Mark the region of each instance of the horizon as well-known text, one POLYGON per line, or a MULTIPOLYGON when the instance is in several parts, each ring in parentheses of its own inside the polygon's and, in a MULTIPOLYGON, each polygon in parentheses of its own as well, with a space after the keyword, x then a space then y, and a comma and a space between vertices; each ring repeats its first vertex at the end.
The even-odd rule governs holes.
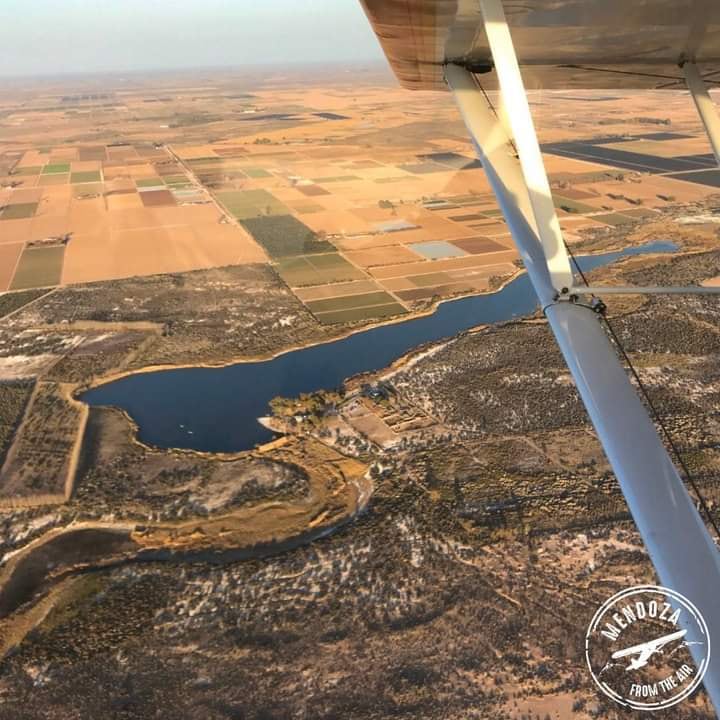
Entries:
MULTIPOLYGON (((312 61, 298 62, 291 66, 281 61, 275 61, 240 64, 212 65, 192 65, 167 68, 150 66, 136 69, 97 70, 77 71, 70 70, 52 73, 47 72, 28 74, 0 74, 0 86, 15 81, 27 81, 44 82, 111 78, 119 80, 145 76, 150 77, 175 76, 179 74, 201 74, 209 72, 215 72, 223 74, 249 72, 255 69, 262 69, 274 73, 282 72, 290 77, 309 69, 318 70, 318 76, 340 72, 379 73, 386 75, 388 79, 398 81, 384 57, 379 59, 370 59, 365 61, 339 60, 334 62, 312 61)), ((265 79, 271 77, 269 73, 265 79)))
POLYGON ((279 65, 288 63, 315 64, 365 63, 384 60, 382 53, 358 0, 308 0, 300 15, 292 0, 277 0, 260 7, 248 1, 206 0, 201 4, 191 0, 179 0, 171 6, 160 0, 127 0, 122 5, 94 3, 90 0, 69 0, 61 5, 48 0, 6 0, 0 27, 0 38, 7 59, 0 71, 1 79, 56 77, 73 75, 160 72, 279 65))

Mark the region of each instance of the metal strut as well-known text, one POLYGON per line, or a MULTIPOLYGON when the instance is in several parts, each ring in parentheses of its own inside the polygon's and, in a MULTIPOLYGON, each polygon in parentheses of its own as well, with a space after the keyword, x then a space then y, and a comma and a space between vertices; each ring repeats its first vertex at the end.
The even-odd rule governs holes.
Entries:
POLYGON ((691 94, 711 145, 718 165, 720 165, 720 119, 715 106, 711 98, 706 84, 694 62, 683 62, 681 66, 685 76, 686 84, 691 94))
POLYGON ((720 286, 716 287, 688 286, 673 287, 667 286, 577 286, 569 288, 568 294, 615 295, 689 295, 693 294, 704 295, 715 295, 720 294, 720 286))
POLYGON ((486 33, 501 91, 503 112, 510 127, 512 138, 515 143, 531 206, 537 232, 541 241, 553 285, 557 291, 573 285, 573 274, 563 240, 540 150, 535 129, 512 40, 501 0, 479 0, 486 33))
MULTIPOLYGON (((547 244, 550 225, 534 201, 543 195, 537 185, 531 187, 525 167, 518 163, 509 146, 510 139, 469 70, 456 65, 446 65, 446 77, 473 141, 548 321, 624 495, 625 499, 662 584, 683 593, 701 610, 709 628, 710 642, 714 649, 704 683, 715 707, 720 709, 720 608, 717 598, 720 584, 720 555, 644 407, 600 322, 600 315, 583 304, 564 301, 556 290, 559 276, 564 278, 566 253, 556 246, 547 244)), ((495 0, 481 0, 488 36, 496 34, 497 15, 486 10, 498 8, 495 0)), ((492 42, 493 58, 498 69, 513 46, 492 42)), ((503 92, 523 92, 521 88, 501 82, 503 92)), ((518 136, 514 138, 521 156, 528 157, 518 136)), ((688 639, 701 641, 693 628, 688 628, 688 639)), ((505 98, 512 119, 517 107, 505 98)), ((528 122, 522 122, 518 130, 528 129, 528 122)), ((506 25, 502 35, 509 41, 506 25)))

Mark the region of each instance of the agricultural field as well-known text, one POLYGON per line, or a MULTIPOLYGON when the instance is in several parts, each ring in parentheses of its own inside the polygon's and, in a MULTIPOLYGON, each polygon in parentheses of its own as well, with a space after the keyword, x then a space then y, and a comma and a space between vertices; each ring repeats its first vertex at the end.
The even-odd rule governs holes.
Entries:
POLYGON ((319 239, 316 233, 299 220, 290 215, 281 214, 247 218, 242 220, 242 224, 274 259, 291 256, 298 256, 331 251, 335 248, 326 241, 319 239))
POLYGON ((279 274, 288 285, 294 288, 299 288, 305 286, 315 286, 362 279, 365 277, 364 273, 337 253, 328 253, 324 254, 302 255, 284 258, 278 262, 277 267, 279 274))
POLYGON ((25 290, 40 287, 59 285, 62 272, 65 250, 65 245, 54 245, 37 247, 26 246, 19 259, 10 288, 14 290, 25 290))
POLYGON ((0 185, 0 291, 25 289, 195 269, 266 260, 266 254, 239 225, 229 223, 223 211, 197 182, 191 179, 166 148, 143 144, 116 143, 96 146, 70 146, 63 144, 49 148, 30 148, 19 156, 0 185))
MULTIPOLYGON (((7 113, 0 121, 0 293, 250 263, 267 263, 302 302, 335 298, 334 309, 305 304, 322 324, 362 322, 424 309, 441 299, 493 289, 517 272, 517 256, 481 166, 475 158, 456 110, 443 93, 409 93, 395 89, 385 74, 372 73, 349 89, 341 75, 319 83, 296 78, 265 80, 219 73, 205 89, 193 78, 138 79, 98 95, 48 88, 0 93, 0 105, 7 113), (371 293, 385 293, 382 304, 367 304, 371 293), (17 101, 23 101, 24 115, 17 112, 17 101)), ((669 93, 661 105, 672 120, 657 115, 652 97, 593 98, 582 93, 558 94, 555 101, 567 109, 559 123, 543 124, 547 106, 533 102, 561 226, 571 247, 584 233, 653 222, 673 203, 701 200, 717 190, 717 176, 686 97, 669 93)))

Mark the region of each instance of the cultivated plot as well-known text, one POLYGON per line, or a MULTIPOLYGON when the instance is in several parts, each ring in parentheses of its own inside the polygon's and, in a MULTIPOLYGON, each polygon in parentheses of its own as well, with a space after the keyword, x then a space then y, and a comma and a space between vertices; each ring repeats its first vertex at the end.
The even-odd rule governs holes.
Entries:
POLYGON ((44 247, 26 247, 19 259, 10 288, 14 290, 18 290, 41 287, 52 286, 59 284, 61 276, 65 251, 65 245, 44 247))
POLYGON ((278 258, 296 255, 319 253, 324 253, 335 249, 331 243, 321 239, 306 225, 292 215, 277 215, 273 216, 252 217, 242 220, 243 227, 264 247, 271 257, 278 258))
POLYGON ((350 263, 337 253, 330 253, 326 254, 319 254, 303 255, 280 259, 277 264, 278 273, 291 288, 342 282, 362 279, 366 277, 362 271, 350 263))
POLYGON ((117 143, 108 145, 80 146, 65 145, 28 150, 17 162, 0 193, 0 245, 13 246, 1 254, 8 257, 0 275, 0 288, 20 289, 158 273, 184 271, 225 264, 268 261, 266 255, 248 233, 236 224, 230 223, 210 195, 165 148, 144 144, 117 143))

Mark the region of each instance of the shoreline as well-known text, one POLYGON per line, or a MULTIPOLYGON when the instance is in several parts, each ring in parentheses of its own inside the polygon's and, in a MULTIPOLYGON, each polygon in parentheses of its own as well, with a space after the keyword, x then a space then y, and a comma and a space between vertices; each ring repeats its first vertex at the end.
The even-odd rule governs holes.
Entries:
MULTIPOLYGON (((475 292, 458 295, 450 298, 442 298, 423 311, 350 329, 337 336, 304 345, 291 346, 274 353, 256 356, 236 356, 219 363, 190 363, 151 365, 137 369, 114 372, 99 377, 86 384, 78 384, 70 389, 70 393, 73 400, 87 407, 106 407, 121 412, 130 425, 133 441, 142 447, 157 452, 171 451, 228 462, 256 452, 263 452, 264 445, 276 443, 277 438, 249 449, 230 452, 211 452, 189 448, 168 447, 146 443, 139 438, 140 427, 124 408, 116 406, 92 406, 80 399, 80 395, 91 390, 134 375, 185 369, 219 369, 244 364, 268 362, 290 353, 344 340, 355 334, 394 324, 416 320, 433 315, 443 303, 453 302, 474 297, 490 296, 501 292, 510 284, 526 273, 524 266, 511 275, 495 290, 479 293, 475 292)), ((419 352, 427 352, 427 343, 421 343, 395 359, 386 367, 371 372, 397 372, 419 352)), ((637 244, 624 245, 618 248, 586 253, 583 257, 603 255, 653 243, 658 241, 647 241, 637 244)), ((481 323, 466 329, 463 333, 479 332, 493 325, 501 325, 503 320, 491 323, 481 323)), ((503 322, 518 322, 529 318, 513 318, 503 322)), ((649 252, 650 257, 667 254, 649 252)), ((626 257, 620 256, 614 263, 622 261, 626 257)), ((444 338, 445 343, 452 338, 444 338)))
MULTIPOLYGON (((511 283, 527 272, 523 266, 503 281, 501 285, 492 291, 464 293, 434 301, 427 309, 388 319, 384 319, 364 325, 349 328, 335 336, 305 344, 293 345, 274 352, 257 355, 234 355, 229 359, 218 362, 189 362, 153 364, 134 369, 113 371, 92 380, 88 383, 79 383, 72 389, 73 397, 78 400, 77 395, 107 384, 120 380, 128 376, 158 372, 188 369, 220 369, 234 365, 267 362, 293 352, 344 340, 356 334, 382 327, 423 318, 434 314, 442 304, 457 301, 471 297, 490 296, 501 292, 511 283)), ((621 252, 626 249, 661 241, 649 241, 638 245, 632 244, 613 249, 604 249, 599 251, 583 253, 582 257, 591 257, 616 252, 621 252)), ((662 255, 666 253, 648 253, 649 256, 662 255)), ((613 262, 621 261, 622 257, 613 262)))
MULTIPOLYGON (((210 452, 205 450, 158 445, 143 441, 139 436, 141 428, 133 418, 124 408, 112 405, 94 406, 82 400, 81 394, 90 390, 136 374, 198 368, 217 369, 248 363, 268 362, 289 353, 347 339, 355 334, 398 323, 416 320, 433 315, 443 303, 459 301, 468 298, 490 296, 501 292, 526 272, 523 267, 510 276, 497 288, 491 291, 466 293, 450 298, 441 298, 422 311, 384 321, 377 322, 349 329, 337 336, 308 344, 287 347, 275 353, 256 356, 234 356, 220 363, 191 363, 151 365, 137 369, 113 372, 93 379, 88 383, 64 384, 63 394, 68 402, 80 410, 80 421, 71 457, 70 467, 65 479, 63 495, 26 498, 20 505, 32 507, 63 504, 72 498, 77 480, 78 461, 81 454, 91 407, 105 408, 120 412, 128 424, 131 442, 147 451, 176 453, 221 462, 232 462, 258 453, 263 454, 277 444, 277 437, 247 449, 224 452, 210 452)), ((428 352, 428 343, 423 342, 403 353, 386 366, 369 372, 392 376, 420 354, 428 352)), ((617 248, 585 254, 585 257, 601 255, 649 244, 646 240, 617 248)), ((461 334, 481 332, 494 325, 502 325, 503 320, 491 323, 480 323, 464 330, 461 334)), ((16 502, 0 502, 0 506, 17 506, 16 502)), ((513 322, 531 319, 526 317, 507 319, 513 322)), ((445 338, 440 341, 445 344, 453 338, 445 338)), ((665 254, 650 252, 650 257, 665 254)), ((358 373, 358 378, 369 373, 358 373)), ((621 257, 613 262, 625 259, 621 257)))
POLYGON ((272 353, 257 355, 237 355, 229 359, 214 363, 210 362, 154 364, 135 369, 112 372, 97 378, 86 384, 77 384, 73 391, 74 397, 79 394, 133 375, 184 369, 220 369, 234 365, 267 362, 290 353, 347 339, 353 335, 381 327, 410 321, 429 316, 435 313, 441 304, 456 301, 470 297, 484 296, 499 293, 510 283, 526 272, 524 269, 519 269, 514 273, 495 290, 483 292, 471 292, 437 300, 425 310, 413 312, 400 316, 350 328, 335 336, 301 345, 293 345, 272 353))

